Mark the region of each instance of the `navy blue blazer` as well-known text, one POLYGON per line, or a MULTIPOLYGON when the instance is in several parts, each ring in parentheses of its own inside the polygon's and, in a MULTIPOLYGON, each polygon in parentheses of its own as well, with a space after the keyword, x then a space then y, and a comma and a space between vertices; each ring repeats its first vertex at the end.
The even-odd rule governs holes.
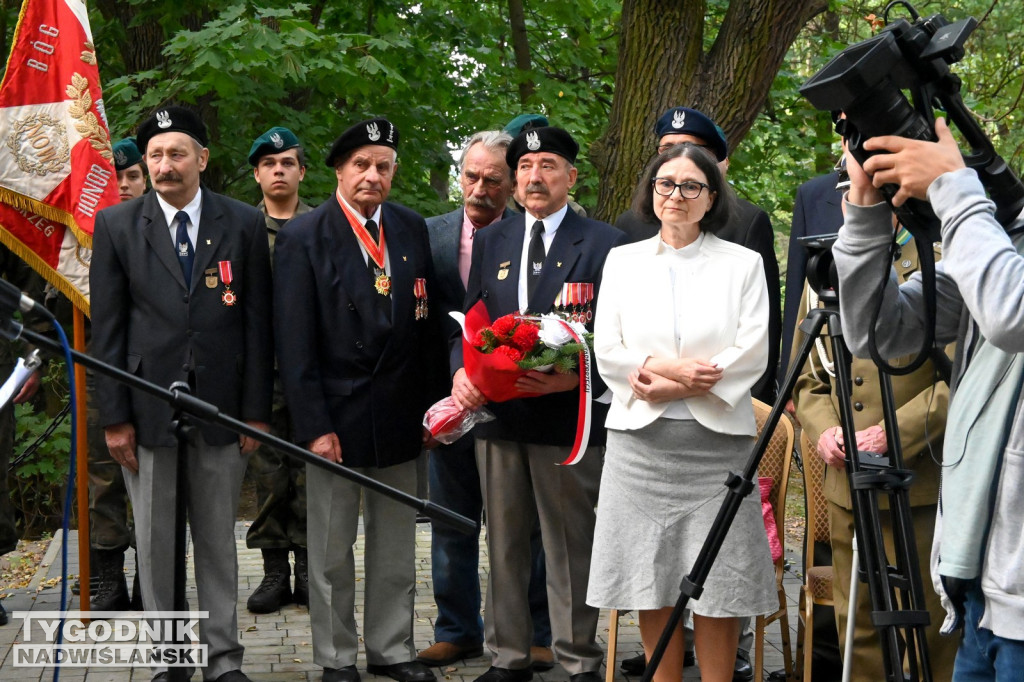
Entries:
MULTIPOLYGON (((782 334, 780 271, 774 245, 774 232, 768 214, 749 201, 737 198, 734 204, 734 213, 729 222, 716 233, 717 237, 755 251, 761 255, 769 295, 769 357, 765 372, 751 389, 753 397, 769 404, 774 403, 777 389, 776 382, 776 368, 778 364, 782 334)), ((647 222, 631 210, 626 210, 616 221, 615 226, 624 231, 632 243, 653 237, 660 229, 660 223, 647 222)))
MULTIPOLYGON (((98 359, 164 387, 188 378, 190 368, 194 368, 196 397, 215 405, 225 413, 241 420, 270 422, 273 362, 270 260, 263 216, 256 208, 204 189, 191 287, 187 289, 164 214, 154 192, 98 212, 90 271, 92 292, 92 352, 98 359), (231 288, 238 302, 227 306, 222 298, 226 286, 217 274, 218 262, 230 261, 233 277, 231 288)), ((135 426, 137 442, 145 447, 174 446, 175 438, 169 427, 173 411, 165 402, 98 375, 97 386, 101 426, 130 422, 135 426)), ((239 438, 236 433, 206 424, 199 425, 205 440, 212 445, 227 445, 239 438)))
POLYGON ((843 223, 841 206, 842 194, 835 189, 839 178, 837 171, 811 179, 800 186, 796 193, 787 259, 786 298, 783 320, 782 350, 778 376, 780 385, 784 381, 792 350, 792 343, 799 311, 799 303, 803 292, 808 254, 799 237, 836 233, 843 223))
MULTIPOLYGON (((602 271, 608 252, 615 246, 626 243, 625 234, 608 224, 579 216, 569 209, 558 229, 548 251, 540 281, 528 306, 531 311, 547 312, 552 310, 554 302, 564 283, 593 282, 595 290, 595 311, 598 304, 602 271)), ((491 319, 519 311, 518 285, 525 230, 525 215, 517 214, 475 234, 471 268, 463 310, 467 311, 480 300, 484 301, 491 319), (498 275, 507 260, 508 275, 502 280, 498 275)), ((579 399, 578 389, 549 395, 489 404, 487 408, 495 414, 497 420, 476 426, 477 437, 570 447, 575 438, 579 399)), ((589 445, 603 445, 605 441, 604 423, 608 406, 594 402, 589 445)), ((456 342, 452 347, 452 373, 462 367, 462 344, 456 342)), ((601 396, 605 388, 592 364, 593 397, 601 396)))
POLYGON ((276 312, 274 322, 280 374, 291 413, 294 440, 302 445, 332 431, 339 437, 344 465, 352 467, 387 466, 413 460, 421 450, 422 415, 443 390, 438 385, 445 378, 444 351, 437 323, 439 311, 430 298, 436 287, 424 218, 407 208, 390 202, 383 203, 381 221, 386 238, 392 284, 390 321, 378 306, 378 295, 354 234, 337 201, 332 199, 306 214, 295 217, 277 236, 274 259, 276 312), (414 287, 416 278, 426 279, 429 316, 417 320, 414 287))

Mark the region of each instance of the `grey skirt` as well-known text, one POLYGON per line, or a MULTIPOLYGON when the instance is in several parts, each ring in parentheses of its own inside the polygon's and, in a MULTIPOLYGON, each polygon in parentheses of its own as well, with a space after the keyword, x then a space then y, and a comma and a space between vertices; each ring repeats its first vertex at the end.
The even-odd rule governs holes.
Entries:
MULTIPOLYGON (((729 471, 741 472, 752 450, 755 438, 717 433, 692 420, 660 419, 636 431, 609 430, 601 483, 587 600, 590 606, 623 610, 654 609, 674 606, 679 596, 681 579, 690 572, 726 495, 725 481, 729 471)), ((695 614, 711 617, 747 616, 770 613, 777 608, 774 571, 762 517, 757 486, 744 498, 705 583, 703 595, 688 604, 695 614)))

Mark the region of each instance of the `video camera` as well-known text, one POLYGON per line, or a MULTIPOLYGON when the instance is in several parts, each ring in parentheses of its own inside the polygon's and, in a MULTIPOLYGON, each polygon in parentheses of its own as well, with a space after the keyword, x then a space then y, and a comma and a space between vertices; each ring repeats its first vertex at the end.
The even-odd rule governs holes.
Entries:
MULTIPOLYGON (((885 6, 886 27, 877 35, 847 48, 801 87, 800 92, 819 110, 846 112, 846 123, 836 128, 848 142, 849 151, 861 164, 874 153, 863 149, 863 142, 875 136, 892 135, 928 141, 935 141, 933 106, 944 110, 970 147, 971 152, 963 155, 966 165, 975 170, 996 206, 995 218, 1005 227, 1014 221, 1024 206, 1024 185, 995 151, 991 142, 964 104, 960 94, 961 80, 949 68, 964 57, 964 43, 978 24, 972 16, 952 24, 939 13, 923 20, 908 2, 898 0, 885 6), (889 24, 888 13, 896 5, 906 7, 913 21, 899 19, 889 24), (904 90, 910 90, 913 104, 905 97, 904 90)), ((939 223, 928 202, 912 199, 894 210, 903 225, 919 240, 926 243, 940 241, 939 223)), ((881 191, 890 203, 898 188, 887 184, 881 191)))

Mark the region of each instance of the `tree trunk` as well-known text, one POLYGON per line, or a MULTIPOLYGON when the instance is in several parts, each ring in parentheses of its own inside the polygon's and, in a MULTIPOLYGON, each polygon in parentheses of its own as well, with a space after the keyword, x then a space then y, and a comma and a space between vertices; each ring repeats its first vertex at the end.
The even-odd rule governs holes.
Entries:
POLYGON ((509 16, 511 31, 512 44, 516 67, 520 77, 519 87, 520 103, 525 106, 536 90, 534 82, 528 76, 531 72, 531 58, 525 19, 524 6, 522 0, 508 0, 509 16))
POLYGON ((657 149, 652 127, 660 114, 672 106, 682 105, 700 109, 719 124, 732 148, 742 140, 764 106, 774 78, 794 37, 809 19, 826 8, 825 0, 736 0, 731 2, 710 50, 703 51, 706 4, 701 0, 624 0, 614 98, 607 132, 591 146, 590 157, 601 180, 595 217, 611 222, 628 206, 640 172, 657 149))

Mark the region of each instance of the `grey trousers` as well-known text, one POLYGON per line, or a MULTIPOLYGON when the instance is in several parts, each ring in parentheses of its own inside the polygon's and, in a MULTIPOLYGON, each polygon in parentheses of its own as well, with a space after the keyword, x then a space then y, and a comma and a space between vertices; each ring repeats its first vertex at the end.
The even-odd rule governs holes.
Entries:
MULTIPOLYGON (((194 551, 195 578, 199 611, 209 611, 209 617, 199 625, 200 643, 208 645, 208 665, 203 671, 204 680, 214 680, 225 672, 241 668, 244 647, 239 643, 237 620, 238 570, 234 529, 242 482, 248 458, 240 454, 238 444, 211 447, 196 433, 197 444, 189 448, 187 461, 188 519, 194 551)), ((126 486, 132 502, 144 606, 147 611, 173 611, 174 573, 174 523, 176 492, 174 487, 177 465, 177 447, 150 449, 138 446, 139 473, 135 474, 123 468, 126 486)), ((166 668, 153 668, 154 676, 166 668)))
MULTIPOLYGON (((340 668, 356 664, 358 637, 355 620, 355 586, 356 572, 353 553, 361 506, 365 533, 363 632, 367 663, 385 665, 411 661, 416 654, 413 642, 413 620, 415 573, 415 510, 374 492, 365 490, 358 484, 307 464, 306 475, 310 613, 315 664, 328 668, 340 668)), ((358 472, 410 494, 417 493, 418 459, 384 468, 355 468, 358 472)))
POLYGON ((529 667, 532 626, 528 595, 531 567, 530 535, 538 518, 546 560, 548 603, 554 648, 559 662, 570 675, 599 671, 604 653, 595 640, 599 610, 586 604, 587 589, 603 453, 603 447, 588 448, 582 460, 574 466, 560 466, 570 448, 477 439, 476 452, 485 509, 490 570, 485 607, 485 642, 492 654, 494 666, 515 670, 529 667))

